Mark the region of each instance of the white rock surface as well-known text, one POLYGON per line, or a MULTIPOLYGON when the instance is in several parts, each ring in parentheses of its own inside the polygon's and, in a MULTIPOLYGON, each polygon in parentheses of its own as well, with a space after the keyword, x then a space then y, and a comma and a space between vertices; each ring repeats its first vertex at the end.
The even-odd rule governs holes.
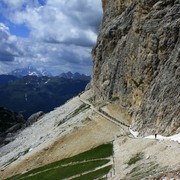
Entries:
MULTIPOLYGON (((157 134, 157 135, 156 139, 163 140, 168 140, 175 141, 180 143, 180 133, 167 137, 160 135, 157 134)), ((148 139, 155 139, 155 135, 151 135, 144 138, 148 139)))
POLYGON ((74 98, 64 105, 47 114, 40 120, 29 127, 25 129, 20 133, 18 134, 16 139, 12 142, 0 148, 0 170, 5 168, 9 163, 15 159, 19 158, 20 161, 22 159, 18 157, 24 156, 23 155, 28 152, 33 153, 44 146, 46 146, 50 143, 55 139, 61 135, 62 136, 72 131, 75 126, 81 126, 82 124, 82 120, 83 120, 88 116, 90 112, 87 110, 81 114, 80 113, 77 119, 77 117, 73 117, 69 119, 64 123, 59 126, 58 127, 58 123, 62 121, 69 114, 79 107, 79 106, 83 104, 79 99, 77 96, 76 98, 74 98))

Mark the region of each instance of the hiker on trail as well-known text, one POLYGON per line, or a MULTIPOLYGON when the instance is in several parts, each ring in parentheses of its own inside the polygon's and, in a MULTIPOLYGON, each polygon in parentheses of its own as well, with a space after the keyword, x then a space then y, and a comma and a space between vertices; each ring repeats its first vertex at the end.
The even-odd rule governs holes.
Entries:
POLYGON ((155 140, 157 138, 157 134, 155 134, 155 140))

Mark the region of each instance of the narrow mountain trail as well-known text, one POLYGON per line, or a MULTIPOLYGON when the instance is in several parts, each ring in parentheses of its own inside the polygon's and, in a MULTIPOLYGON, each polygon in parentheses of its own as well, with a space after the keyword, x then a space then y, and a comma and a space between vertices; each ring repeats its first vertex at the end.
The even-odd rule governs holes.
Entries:
MULTIPOLYGON (((130 127, 130 125, 128 125, 123 122, 122 122, 119 120, 111 116, 107 113, 101 109, 98 110, 98 109, 94 107, 91 103, 84 99, 83 99, 79 96, 80 101, 90 106, 90 110, 91 109, 98 114, 103 117, 117 125, 121 127, 124 131, 128 131, 131 136, 135 138, 137 138, 138 134, 138 132, 134 132, 130 127)), ((180 133, 169 137, 165 137, 157 134, 157 136, 151 135, 146 137, 142 137, 140 138, 151 139, 170 140, 180 142, 180 133)))
POLYGON ((128 129, 129 125, 127 125, 124 123, 114 118, 109 115, 107 115, 104 111, 96 109, 93 105, 86 100, 85 100, 80 97, 79 96, 80 101, 90 106, 90 110, 91 109, 99 115, 112 122, 120 127, 123 131, 127 132, 129 131, 128 129))

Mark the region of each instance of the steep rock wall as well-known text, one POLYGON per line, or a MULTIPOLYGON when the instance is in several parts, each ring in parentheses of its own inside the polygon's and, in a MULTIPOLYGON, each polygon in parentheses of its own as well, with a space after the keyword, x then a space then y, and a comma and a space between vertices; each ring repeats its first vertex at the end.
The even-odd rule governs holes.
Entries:
POLYGON ((157 0, 102 0, 104 10, 104 14, 99 33, 96 46, 92 49, 93 65, 93 78, 92 82, 95 102, 101 102, 109 100, 115 97, 119 98, 119 105, 124 107, 131 116, 134 129, 139 130, 141 134, 160 133, 167 135, 180 131, 180 44, 180 0, 165 0, 161 1, 157 0))

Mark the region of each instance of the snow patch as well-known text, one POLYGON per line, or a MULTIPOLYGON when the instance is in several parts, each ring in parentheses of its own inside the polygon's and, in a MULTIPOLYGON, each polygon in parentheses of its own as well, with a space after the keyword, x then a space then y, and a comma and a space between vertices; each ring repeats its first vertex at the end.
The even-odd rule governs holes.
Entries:
MULTIPOLYGON (((167 137, 157 134, 155 139, 155 135, 150 135, 143 138, 147 139, 153 139, 164 140, 168 140, 175 141, 179 143, 180 143, 180 133, 178 134, 177 134, 167 137)), ((137 138, 139 134, 139 132, 135 131, 134 131, 130 128, 129 127, 129 132, 135 137, 133 138, 137 138)))
POLYGON ((44 84, 47 84, 50 80, 49 78, 44 84))
POLYGON ((138 137, 139 133, 140 132, 134 131, 130 128, 129 129, 130 133, 136 138, 138 137))
MULTIPOLYGON (((160 135, 157 134, 157 135, 156 139, 163 140, 170 140, 175 141, 180 143, 180 133, 178 134, 176 134, 172 136, 167 137, 160 135)), ((148 139, 155 139, 155 135, 151 135, 144 138, 148 139)))

